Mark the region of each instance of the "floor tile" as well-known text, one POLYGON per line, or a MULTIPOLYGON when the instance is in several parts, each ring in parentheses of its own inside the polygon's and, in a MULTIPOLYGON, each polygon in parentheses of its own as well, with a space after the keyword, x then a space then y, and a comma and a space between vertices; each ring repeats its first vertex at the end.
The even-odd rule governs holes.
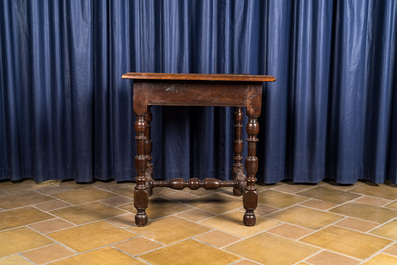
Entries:
POLYGON ((36 204, 35 207, 40 209, 41 210, 45 211, 49 211, 53 210, 70 206, 72 206, 72 204, 59 200, 51 200, 53 201, 43 202, 45 203, 36 204))
POLYGON ((359 186, 350 190, 350 192, 366 195, 378 197, 391 200, 396 200, 397 198, 397 190, 395 187, 391 187, 383 184, 381 184, 378 186, 373 186, 365 185, 366 184, 359 186))
POLYGON ((378 223, 382 223, 386 222, 391 219, 397 217, 397 211, 380 207, 369 205, 357 203, 348 203, 337 207, 330 210, 332 212, 341 214, 361 219, 369 221, 378 223))
POLYGON ((197 222, 211 217, 215 216, 215 214, 210 212, 195 208, 188 210, 178 214, 178 216, 189 220, 195 222, 197 222))
POLYGON ((11 194, 1 189, 0 190, 0 197, 7 195, 9 195, 11 194))
POLYGON ((283 208, 291 206, 302 202, 309 199, 303 197, 285 193, 275 191, 271 190, 265 190, 267 191, 259 192, 258 197, 258 202, 273 207, 279 208, 283 208))
POLYGON ((14 255, 9 257, 4 258, 0 258, 0 265, 31 265, 34 264, 28 261, 24 258, 18 255, 14 255))
POLYGON ((215 230, 205 234, 195 237, 195 239, 211 245, 220 248, 235 242, 241 239, 242 238, 226 233, 225 233, 221 231, 215 230))
POLYGON ((397 264, 397 257, 382 253, 378 255, 363 263, 363 265, 393 265, 397 264))
POLYGON ((260 183, 256 183, 256 186, 258 191, 262 191, 272 189, 276 187, 281 186, 287 185, 287 184, 280 182, 273 184, 266 184, 260 183))
POLYGON ((48 245, 54 243, 52 240, 32 230, 25 227, 14 229, 8 231, 0 232, 0 257, 4 257, 7 256, 32 249, 37 248, 48 245))
POLYGON ((110 247, 107 247, 85 253, 69 258, 59 261, 50 264, 53 265, 97 265, 136 265, 145 264, 145 263, 122 252, 118 250, 114 249, 110 247))
POLYGON ((305 185, 289 184, 286 184, 272 188, 272 190, 277 191, 288 193, 295 193, 312 188, 313 188, 313 185, 305 185))
POLYGON ((158 187, 153 189, 153 193, 152 195, 154 198, 160 196, 177 192, 180 192, 190 190, 186 188, 184 189, 186 190, 177 190, 169 188, 162 187, 158 187))
MULTIPOLYGON (((212 195, 216 193, 220 193, 222 189, 222 188, 215 191, 216 190, 206 190, 202 188, 201 189, 193 190, 186 188, 182 191, 185 192, 190 193, 196 196, 201 196, 212 195)), ((229 188, 223 188, 223 190, 227 189, 231 189, 229 188)))
POLYGON ((1 184, 1 189, 2 189, 10 193, 16 193, 30 191, 34 189, 34 186, 37 184, 32 180, 28 179, 21 182, 13 182, 9 181, 3 182, 1 184))
POLYGON ((337 204, 344 203, 351 200, 356 199, 361 196, 359 195, 343 191, 341 191, 325 187, 320 186, 315 188, 304 191, 297 193, 299 195, 321 200, 326 201, 337 204))
POLYGON ((322 182, 320 185, 324 187, 334 189, 343 191, 347 191, 359 186, 363 185, 363 183, 359 182, 357 182, 353 184, 339 184, 332 180, 333 181, 327 182, 322 182))
POLYGON ((224 249, 231 252, 263 264, 280 265, 293 264, 319 251, 317 248, 295 241, 284 238, 264 232, 234 244, 224 249))
POLYGON ((51 262, 71 256, 72 256, 76 253, 69 249, 59 244, 54 244, 45 247, 25 252, 23 254, 25 257, 37 264, 43 264, 51 262))
POLYGON ((258 265, 259 263, 254 262, 247 260, 244 259, 244 260, 239 261, 235 263, 232 264, 234 265, 258 265))
MULTIPOLYGON (((155 197, 157 198, 150 198, 149 201, 149 206, 146 211, 147 214, 149 219, 155 219, 169 215, 170 215, 185 211, 192 208, 192 207, 188 206, 188 205, 176 202, 172 202, 159 197, 155 197)), ((119 208, 129 211, 133 213, 136 213, 136 209, 135 209, 134 205, 125 205, 127 206, 122 206, 119 208)))
POLYGON ((354 202, 367 204, 375 206, 383 206, 391 202, 391 200, 386 199, 372 196, 368 196, 366 195, 362 197, 355 200, 354 202))
POLYGON ((57 180, 53 181, 45 181, 44 183, 40 183, 34 187, 42 193, 49 194, 51 195, 63 192, 72 191, 72 190, 86 188, 90 186, 90 184, 78 184, 73 181, 62 181, 57 180))
POLYGON ((281 221, 293 224, 307 228, 316 230, 333 223, 341 219, 342 217, 333 213, 325 212, 309 208, 299 206, 296 206, 268 215, 269 218, 273 218, 281 221))
POLYGON ((335 225, 344 227, 345 228, 356 230, 363 232, 366 232, 373 229, 379 225, 379 224, 362 220, 353 218, 346 218, 336 223, 335 225))
POLYGON ((133 187, 129 187, 127 188, 123 188, 118 190, 113 193, 117 193, 115 194, 120 195, 126 196, 132 198, 134 198, 134 189, 133 187))
POLYGON ((388 208, 393 209, 397 209, 397 201, 391 203, 386 205, 385 207, 388 208))
POLYGON ((40 182, 36 182, 32 187, 31 189, 34 190, 40 190, 44 188, 57 186, 61 186, 60 185, 62 181, 60 180, 48 180, 46 181, 40 182))
POLYGON ((202 225, 185 220, 174 216, 172 216, 159 219, 155 220, 144 227, 131 227, 130 230, 136 233, 161 243, 165 244, 169 244, 201 234, 206 232, 210 230, 210 229, 202 225))
POLYGON ((110 191, 116 191, 116 190, 129 188, 133 190, 133 189, 136 184, 132 182, 127 182, 119 183, 115 181, 107 182, 106 180, 105 182, 101 181, 96 181, 92 186, 102 189, 110 191))
POLYGON ((38 222, 49 219, 53 219, 54 217, 48 214, 29 206, 25 207, 11 210, 1 211, 0 214, 0 230, 4 230, 6 229, 13 228, 29 224, 38 222))
MULTIPOLYGON (((8 250, 7 256, 0 255, 0 265, 39 264, 45 262, 55 262, 59 264, 112 264, 121 252, 120 259, 127 258, 122 264, 148 263, 132 256, 164 252, 170 247, 192 241, 202 246, 229 254, 227 248, 240 244, 251 251, 255 251, 255 246, 243 244, 248 240, 262 234, 267 234, 266 240, 262 240, 254 255, 262 255, 264 248, 261 243, 271 245, 266 251, 270 256, 272 263, 277 265, 280 259, 292 256, 292 264, 299 265, 344 264, 383 264, 394 263, 397 255, 397 199, 393 200, 396 195, 395 189, 385 185, 374 187, 361 183, 349 186, 334 186, 325 182, 318 185, 298 185, 281 182, 276 185, 258 186, 260 203, 255 211, 257 218, 257 225, 253 227, 245 227, 242 222, 244 212, 242 197, 233 197, 231 188, 207 191, 203 189, 196 191, 185 189, 181 191, 165 188, 156 188, 154 195, 150 199, 148 211, 150 220, 146 227, 141 228, 135 227, 133 199, 134 183, 120 185, 115 182, 98 182, 83 185, 72 182, 49 181, 37 183, 31 180, 17 184, 0 182, 0 202, 9 203, 8 208, 13 206, 22 194, 21 207, 9 209, 0 208, 0 250, 5 237, 23 243, 13 245, 24 248, 8 250), (272 257, 272 247, 288 245, 292 242, 301 247, 308 246, 314 248, 316 252, 298 260, 294 252, 302 253, 297 246, 293 246, 291 252, 282 257, 272 257), (83 197, 80 201, 68 202, 52 195, 76 194, 83 197), (64 215, 75 219, 76 224, 52 213, 65 213, 64 209, 70 210, 69 215, 64 215), (70 245, 45 236, 61 234, 60 241, 70 239, 70 245), (192 200, 202 207, 208 207, 217 210, 212 212, 190 205, 192 200), (346 194, 353 194, 357 198, 346 202, 346 194), (28 242, 32 239, 48 240, 39 244, 28 242), (78 245, 84 253, 72 248, 72 244, 78 245), (25 228, 24 233, 8 234, 25 228), (96 251, 100 251, 101 258, 97 260, 96 251), (85 190, 92 194, 87 197, 83 194, 85 190), (227 211, 216 209, 225 205, 227 211), (98 227, 89 227, 98 223, 103 223, 98 227), (308 193, 313 197, 297 195, 308 193), (311 239, 310 246, 303 241, 311 239), (334 202, 342 202, 340 206, 334 202), (68 254, 62 254, 65 249, 68 254), (332 217, 338 218, 333 222, 332 217)), ((240 256, 236 252, 237 258, 224 264, 232 265, 265 264, 259 257, 255 260, 248 256, 240 256)), ((213 264, 206 259, 204 263, 213 264)))
POLYGON ((222 195, 219 193, 213 193, 213 194, 193 199, 186 202, 186 204, 208 211, 219 214, 222 213, 236 209, 237 209, 243 206, 242 198, 222 195))
POLYGON ((234 211, 227 213, 216 216, 200 222, 202 224, 213 228, 219 230, 236 235, 242 237, 247 237, 278 225, 279 223, 278 221, 274 220, 264 217, 256 216, 256 225, 249 227, 243 225, 243 217, 244 213, 239 211, 234 211))
POLYGON ((94 188, 90 187, 64 192, 63 192, 52 195, 54 196, 65 201, 69 202, 73 204, 79 204, 87 202, 90 202, 116 196, 115 194, 94 188))
POLYGON ((334 226, 330 226, 325 228, 302 239, 301 241, 336 252, 360 259, 365 259, 369 257, 382 249, 391 243, 392 241, 363 233, 354 231, 339 227, 334 226))
POLYGON ((231 263, 239 260, 240 258, 236 256, 226 252, 204 244, 190 239, 167 247, 144 254, 139 257, 153 265, 168 265, 191 264, 201 264, 222 265, 231 263))
POLYGON ((86 188, 92 186, 92 183, 78 183, 73 180, 64 180, 59 184, 63 187, 73 189, 81 189, 86 188))
POLYGON ((68 187, 56 185, 52 186, 41 187, 39 190, 40 192, 41 193, 49 195, 54 195, 58 193, 61 193, 71 191, 75 189, 73 189, 68 187))
POLYGON ((75 206, 68 207, 52 211, 50 213, 55 215, 71 222, 78 225, 99 220, 108 218, 122 214, 127 213, 126 211, 117 208, 111 207, 105 204, 98 202, 92 202, 90 203, 82 204, 75 206))
POLYGON ((393 245, 389 247, 382 251, 385 253, 390 254, 396 256, 397 256, 397 243, 394 243, 393 245))
POLYGON ((154 241, 148 239, 144 237, 137 237, 132 239, 113 245, 113 247, 117 248, 131 255, 135 256, 142 253, 146 252, 162 247, 163 245, 154 241))
POLYGON ((323 251, 319 253, 308 259, 307 262, 314 265, 342 265, 340 264, 347 265, 355 265, 360 264, 361 260, 359 260, 348 257, 342 255, 327 251, 323 251))
POLYGON ((116 197, 112 197, 102 200, 101 201, 101 202, 113 207, 119 207, 125 205, 132 205, 134 204, 134 200, 131 198, 130 198, 123 196, 114 196, 116 197))
POLYGON ((135 221, 134 223, 135 218, 135 214, 130 213, 119 215, 105 220, 108 222, 114 225, 125 228, 130 226, 135 225, 135 221))
POLYGON ((176 192, 164 194, 165 195, 161 195, 161 197, 170 201, 175 202, 183 202, 196 198, 198 198, 199 197, 191 193, 179 191, 176 191, 176 192))
POLYGON ((63 229, 69 228, 74 226, 74 225, 68 222, 58 218, 54 219, 48 220, 45 221, 29 225, 32 228, 40 232, 45 234, 57 231, 63 229))
POLYGON ((300 205, 321 210, 327 210, 336 206, 337 206, 337 204, 325 201, 315 199, 311 199, 309 200, 304 202, 300 204, 300 205))
POLYGON ((54 199, 46 195, 44 195, 34 191, 28 191, 26 192, 22 192, 9 195, 7 195, 0 197, 0 207, 7 209, 10 209, 38 203, 43 202, 49 201, 54 199))
POLYGON ((135 234, 107 223, 105 222, 98 222, 67 229, 60 231, 48 234, 48 236, 78 252, 82 252, 97 248, 123 240, 127 240, 136 236, 135 234))
MULTIPOLYGON (((257 208, 255 210, 255 214, 260 216, 264 216, 275 211, 279 210, 279 208, 277 208, 266 205, 259 203, 258 202, 257 208)), ((239 208, 243 211, 245 211, 243 207, 241 208, 239 208)))
POLYGON ((371 231, 370 233, 373 234, 388 238, 392 239, 393 240, 397 240, 397 220, 392 220, 392 221, 385 224, 371 231))
POLYGON ((268 232, 291 239, 296 240, 305 236, 313 232, 313 230, 308 229, 288 224, 282 224, 278 226, 268 230, 268 232))

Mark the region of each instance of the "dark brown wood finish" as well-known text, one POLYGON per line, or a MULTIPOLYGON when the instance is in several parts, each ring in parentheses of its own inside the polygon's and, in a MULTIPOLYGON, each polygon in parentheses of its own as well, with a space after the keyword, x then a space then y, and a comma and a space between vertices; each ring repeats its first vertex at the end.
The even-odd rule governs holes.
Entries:
POLYGON ((135 159, 135 166, 137 174, 134 196, 134 204, 137 210, 135 221, 137 226, 146 226, 148 219, 146 212, 153 187, 167 187, 175 189, 182 189, 186 187, 193 189, 203 188, 208 189, 216 189, 222 187, 233 187, 233 193, 237 196, 243 195, 243 205, 246 211, 243 220, 244 225, 251 226, 255 225, 255 210, 257 206, 257 191, 255 185, 256 179, 255 175, 258 168, 258 160, 256 152, 257 135, 259 131, 258 117, 261 111, 262 83, 275 81, 275 77, 264 75, 227 74, 178 74, 156 73, 125 73, 122 78, 134 80, 134 98, 133 106, 136 117, 135 128, 136 132, 137 152, 135 159), (151 105, 180 106, 226 106, 235 107, 234 117, 235 139, 233 145, 234 152, 233 181, 223 181, 211 178, 203 180, 192 178, 187 181, 183 179, 175 179, 167 181, 155 181, 153 177, 151 129, 152 112, 151 114, 151 105), (245 175, 242 160, 243 141, 242 136, 243 107, 245 107, 249 119, 246 128, 248 136, 248 155, 245 161, 245 169, 248 175, 245 175))
POLYGON ((243 146, 242 133, 243 123, 242 125, 243 117, 242 107, 236 107, 234 114, 234 123, 235 121, 234 128, 235 128, 234 137, 235 138, 233 144, 234 153, 233 176, 233 180, 237 181, 240 185, 232 190, 235 196, 242 196, 244 189, 239 190, 238 188, 245 188, 246 183, 245 179, 246 177, 244 174, 244 167, 242 162, 243 156, 242 158, 243 146))
POLYGON ((141 73, 131 72, 122 75, 122 78, 126 79, 143 80, 170 80, 175 81, 179 80, 184 81, 216 81, 239 82, 270 82, 277 81, 275 77, 267 75, 259 75, 237 74, 208 74, 188 73, 190 74, 182 73, 141 73))
POLYGON ((148 196, 147 179, 145 174, 146 172, 146 161, 145 144, 146 136, 145 138, 146 123, 144 114, 137 114, 136 119, 135 126, 137 146, 137 154, 135 158, 135 168, 137 172, 136 183, 134 194, 134 205, 137 210, 137 213, 135 217, 135 221, 138 226, 143 226, 147 224, 148 218, 145 211, 148 206, 148 196))

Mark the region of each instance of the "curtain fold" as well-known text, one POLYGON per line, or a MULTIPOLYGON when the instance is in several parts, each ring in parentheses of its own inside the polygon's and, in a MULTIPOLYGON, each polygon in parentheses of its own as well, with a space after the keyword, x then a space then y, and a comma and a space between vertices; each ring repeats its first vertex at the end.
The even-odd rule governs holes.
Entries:
MULTIPOLYGON (((52 179, 74 179, 79 182, 114 179, 118 181, 134 180, 135 174, 133 159, 136 153, 132 102, 133 82, 120 78, 126 72, 241 73, 274 75, 278 80, 274 83, 264 84, 258 148, 259 166, 257 177, 261 182, 274 183, 287 179, 299 183, 318 183, 327 177, 345 185, 364 179, 380 183, 386 181, 397 182, 397 62, 396 57, 397 5, 395 1, 352 0, 348 1, 309 0, 303 1, 255 0, 249 1, 227 0, 213 1, 165 0, 134 1, 82 0, 77 1, 45 0, 5 0, 0 2, 0 174, 0 180, 33 178, 37 181, 52 179)), ((230 178, 233 161, 233 109, 217 107, 152 107, 153 117, 152 127, 154 174, 159 179, 199 177, 230 178)))

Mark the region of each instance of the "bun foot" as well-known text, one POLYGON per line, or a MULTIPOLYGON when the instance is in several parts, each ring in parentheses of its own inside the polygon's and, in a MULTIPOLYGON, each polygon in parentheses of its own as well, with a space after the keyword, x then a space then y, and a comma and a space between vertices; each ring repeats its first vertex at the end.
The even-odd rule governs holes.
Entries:
POLYGON ((245 213, 243 220, 244 225, 247 226, 254 226, 256 222, 256 218, 254 213, 245 213))
POLYGON ((141 227, 145 226, 146 225, 148 221, 148 217, 147 217, 146 213, 142 213, 144 214, 136 214, 135 216, 135 220, 136 226, 141 227))

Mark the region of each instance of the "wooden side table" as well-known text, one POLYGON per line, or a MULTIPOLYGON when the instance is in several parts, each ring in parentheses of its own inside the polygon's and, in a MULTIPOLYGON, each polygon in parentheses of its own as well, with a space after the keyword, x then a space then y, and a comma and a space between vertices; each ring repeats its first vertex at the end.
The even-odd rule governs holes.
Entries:
POLYGON ((255 175, 258 167, 258 160, 256 152, 257 135, 259 131, 258 118, 261 112, 262 83, 275 81, 275 77, 263 75, 219 74, 177 74, 155 73, 125 73, 122 78, 134 80, 133 107, 136 117, 135 126, 137 146, 137 154, 135 158, 135 168, 137 172, 136 183, 134 194, 134 204, 137 210, 135 221, 137 226, 146 226, 148 219, 146 211, 153 188, 158 187, 167 187, 180 190, 186 187, 194 190, 203 187, 207 189, 216 189, 222 187, 233 187, 233 193, 237 196, 243 195, 243 205, 246 211, 243 218, 244 225, 249 226, 255 225, 256 220, 254 211, 257 206, 257 190, 255 185, 256 179, 255 175), (233 181, 223 181, 212 178, 201 180, 193 178, 187 181, 181 178, 167 181, 155 181, 153 177, 151 129, 151 122, 152 118, 151 105, 176 106, 224 106, 235 107, 234 116, 234 123, 235 137, 233 146, 234 152, 233 181), (243 142, 241 138, 243 115, 242 110, 245 106, 249 120, 246 126, 248 147, 248 155, 245 159, 245 169, 248 175, 245 175, 242 160, 243 142))

